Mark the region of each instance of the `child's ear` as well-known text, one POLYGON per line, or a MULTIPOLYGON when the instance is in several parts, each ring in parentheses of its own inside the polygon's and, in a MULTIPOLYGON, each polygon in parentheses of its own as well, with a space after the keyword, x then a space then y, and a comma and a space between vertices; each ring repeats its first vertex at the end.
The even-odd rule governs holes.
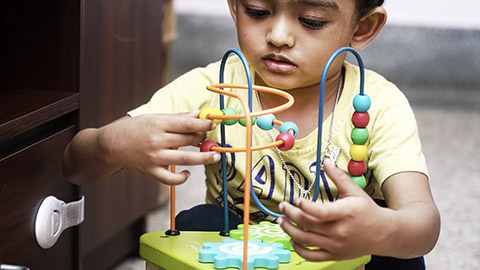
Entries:
POLYGON ((237 10, 236 4, 236 0, 228 0, 228 3, 231 15, 235 25, 237 28, 237 17, 236 8, 237 10))
POLYGON ((382 7, 377 7, 371 11, 360 19, 356 26, 350 45, 353 48, 359 51, 366 47, 374 38, 378 35, 385 24, 387 19, 387 15, 385 9, 382 7))

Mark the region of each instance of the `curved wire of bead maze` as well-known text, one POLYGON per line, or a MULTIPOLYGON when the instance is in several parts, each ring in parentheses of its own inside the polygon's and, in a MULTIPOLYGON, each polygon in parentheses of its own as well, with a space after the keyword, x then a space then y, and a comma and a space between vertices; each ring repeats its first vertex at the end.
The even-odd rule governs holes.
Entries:
MULTIPOLYGON (((250 195, 261 210, 275 218, 281 215, 266 208, 256 197, 251 181, 251 152, 264 149, 270 148, 275 146, 284 151, 290 150, 293 146, 298 129, 294 123, 277 120, 273 114, 290 108, 294 104, 294 99, 290 94, 280 90, 268 87, 254 86, 252 82, 250 70, 247 62, 242 53, 235 49, 231 49, 226 52, 222 59, 220 70, 220 79, 218 84, 209 85, 206 89, 220 94, 220 108, 209 108, 201 111, 199 117, 203 119, 211 119, 221 126, 221 145, 213 141, 206 141, 200 146, 201 151, 216 151, 221 153, 225 220, 225 230, 219 233, 224 236, 228 236, 228 197, 226 175, 226 152, 246 152, 246 168, 244 198, 244 215, 243 219, 244 225, 244 264, 247 264, 247 256, 249 213, 250 201, 250 195), (224 70, 226 61, 231 53, 236 54, 242 61, 246 74, 248 85, 224 84, 224 70), (252 90, 261 91, 280 95, 288 100, 285 104, 260 112, 252 113, 252 90), (225 125, 233 125, 238 121, 246 128, 246 146, 241 148, 225 147, 225 125), (264 130, 271 130, 275 124, 280 125, 280 134, 274 142, 261 146, 252 146, 252 124, 256 116, 258 126, 264 130), (232 108, 224 108, 224 94, 238 99, 243 107, 243 112, 239 112, 232 108), (248 106, 242 96, 223 90, 225 88, 248 89, 248 106)), ((369 133, 366 127, 370 121, 368 110, 371 105, 371 100, 364 92, 364 66, 362 58, 356 50, 350 47, 344 47, 339 49, 331 55, 324 68, 322 75, 320 86, 317 147, 317 154, 314 195, 311 201, 316 201, 319 195, 319 175, 321 171, 321 145, 325 84, 328 71, 336 57, 344 52, 351 52, 355 57, 358 63, 360 71, 360 93, 355 96, 353 103, 355 111, 352 117, 353 128, 351 134, 352 144, 350 148, 351 159, 348 165, 348 170, 353 181, 364 189, 366 185, 365 173, 366 169, 365 161, 369 150, 366 144, 369 138, 369 133)), ((171 230, 166 232, 176 233, 174 222, 171 221, 171 230)), ((174 199, 174 187, 172 186, 171 192, 174 199)), ((171 208, 174 203, 171 198, 171 208)), ((174 219, 174 214, 171 214, 171 219, 174 219)), ((174 209, 170 213, 174 213, 174 209)))

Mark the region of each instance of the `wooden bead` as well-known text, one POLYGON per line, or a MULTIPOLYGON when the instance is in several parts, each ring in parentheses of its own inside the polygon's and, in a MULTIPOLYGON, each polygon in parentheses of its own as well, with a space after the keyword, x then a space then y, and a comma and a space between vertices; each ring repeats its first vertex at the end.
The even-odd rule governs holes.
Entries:
POLYGON ((352 144, 350 148, 350 153, 351 159, 353 159, 355 161, 364 161, 367 157, 368 149, 366 145, 362 145, 352 144))
POLYGON ((369 135, 368 129, 364 128, 354 128, 351 133, 351 138, 354 144, 362 145, 366 143, 368 141, 369 135))
POLYGON ((353 105, 356 111, 361 112, 367 112, 370 107, 371 103, 370 97, 367 95, 362 95, 358 94, 354 97, 353 104, 353 105))
POLYGON ((203 152, 208 152, 213 151, 212 148, 212 147, 216 147, 220 146, 216 142, 211 140, 207 140, 201 144, 200 151, 203 152))
POLYGON ((277 136, 276 141, 280 141, 279 140, 283 141, 283 144, 282 144, 277 148, 283 151, 287 151, 294 147, 295 141, 295 139, 293 135, 288 132, 282 132, 277 136))
MULTIPOLYGON (((227 107, 222 110, 225 115, 237 115, 239 112, 235 108, 229 107, 227 107)), ((233 125, 237 123, 238 121, 238 119, 224 119, 222 123, 226 125, 233 125)))
POLYGON ((204 109, 200 112, 199 117, 201 119, 205 119, 203 120, 210 119, 212 119, 218 126, 222 121, 222 119, 213 119, 208 116, 210 115, 212 116, 217 115, 221 115, 225 114, 218 108, 214 107, 210 108, 204 109))
MULTIPOLYGON (((247 119, 243 118, 238 120, 239 124, 240 124, 245 127, 246 125, 246 120, 247 119)), ((252 126, 255 125, 256 121, 256 118, 254 117, 251 118, 252 126)), ((243 110, 241 110, 239 114, 245 114, 245 111, 243 110)))
POLYGON ((352 118, 352 122, 355 127, 360 128, 365 128, 368 124, 370 120, 370 118, 368 112, 359 112, 357 111, 353 113, 352 118))
POLYGON ((273 127, 276 125, 272 122, 275 118, 276 117, 272 114, 266 114, 268 115, 263 115, 258 117, 257 122, 257 126, 266 131, 273 129, 273 127))
POLYGON ((285 132, 289 132, 291 129, 293 132, 293 137, 296 138, 298 132, 298 128, 296 124, 292 122, 284 122, 280 127, 280 133, 285 132))
POLYGON ((350 175, 354 176, 358 176, 363 175, 366 169, 366 166, 364 161, 358 161, 350 160, 347 167, 350 174, 350 175))
POLYGON ((364 189, 366 186, 366 180, 364 175, 359 175, 361 176, 351 176, 351 178, 360 188, 364 189))

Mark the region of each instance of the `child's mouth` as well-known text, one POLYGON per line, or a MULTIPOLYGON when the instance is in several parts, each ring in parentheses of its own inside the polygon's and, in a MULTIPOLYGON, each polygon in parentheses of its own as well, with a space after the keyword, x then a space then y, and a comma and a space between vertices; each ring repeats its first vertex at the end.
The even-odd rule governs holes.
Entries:
POLYGON ((291 62, 287 59, 282 57, 276 56, 268 56, 262 59, 262 60, 266 67, 272 71, 278 73, 288 73, 293 71, 296 67, 296 65, 291 62))

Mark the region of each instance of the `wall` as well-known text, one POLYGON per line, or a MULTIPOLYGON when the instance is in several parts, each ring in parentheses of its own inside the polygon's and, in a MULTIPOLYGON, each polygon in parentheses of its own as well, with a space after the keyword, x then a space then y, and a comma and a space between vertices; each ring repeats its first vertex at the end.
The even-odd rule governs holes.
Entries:
MULTIPOLYGON (((454 2, 450 0, 400 0, 386 0, 385 7, 389 14, 389 24, 398 25, 447 28, 480 29, 480 16, 478 16, 478 11, 480 4, 479 0, 463 0, 454 2)), ((175 0, 175 4, 176 10, 180 13, 187 13, 200 15, 229 16, 227 4, 227 0, 207 0, 203 1, 193 0, 175 0)))
POLYGON ((385 8, 387 9, 389 16, 389 24, 396 25, 417 26, 426 27, 449 28, 474 29, 480 29, 480 16, 478 16, 478 11, 480 7, 480 2, 477 0, 463 0, 459 1, 443 0, 400 0, 386 0, 385 8))
MULTIPOLYGON (((480 3, 475 0, 463 0, 461 5, 455 5, 448 7, 446 0, 424 0, 420 1, 410 0, 395 1, 387 0, 386 7, 389 11, 389 19, 387 25, 374 42, 365 49, 362 54, 367 67, 379 72, 402 88, 421 87, 425 86, 446 89, 477 89, 480 84, 480 42, 480 16, 474 17, 475 7, 480 7, 480 3), (465 9, 465 5, 473 8, 465 9)), ((184 53, 174 55, 177 61, 174 65, 180 65, 172 75, 174 77, 190 69, 219 59, 219 55, 227 49, 237 46, 233 23, 230 17, 226 0, 210 0, 206 1, 186 0, 178 0, 174 3, 179 16, 179 32, 188 34, 183 37, 196 41, 197 49, 203 52, 194 56, 184 53), (210 31, 213 35, 208 35, 206 31, 210 31)), ((188 45, 178 41, 175 45, 177 51, 188 45)))

